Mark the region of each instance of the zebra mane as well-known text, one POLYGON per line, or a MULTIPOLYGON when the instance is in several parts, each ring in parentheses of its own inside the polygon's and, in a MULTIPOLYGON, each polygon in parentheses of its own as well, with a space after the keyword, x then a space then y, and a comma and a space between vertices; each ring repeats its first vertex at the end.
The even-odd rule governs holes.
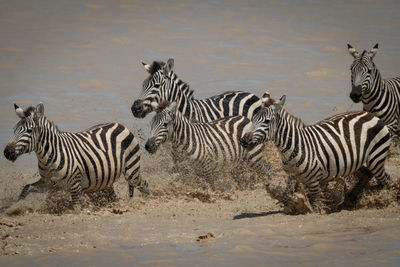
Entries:
POLYGON ((365 50, 364 49, 361 55, 361 58, 365 55, 367 51, 365 50))
POLYGON ((176 85, 177 83, 178 87, 182 92, 188 99, 193 99, 194 90, 192 90, 190 89, 190 85, 186 82, 180 79, 176 73, 172 71, 172 77, 175 81, 176 79, 176 85))
POLYGON ((165 62, 159 61, 153 61, 153 62, 150 66, 150 67, 149 71, 150 75, 154 75, 154 74, 165 66, 165 62))
POLYGON ((283 114, 286 114, 286 118, 287 117, 293 122, 294 122, 295 125, 300 126, 306 126, 304 122, 303 123, 302 119, 295 116, 288 112, 286 109, 282 108, 282 109, 283 114))
POLYGON ((166 100, 162 102, 157 106, 156 112, 158 113, 162 111, 166 108, 170 106, 170 102, 167 100, 166 100))
POLYGON ((27 117, 28 117, 33 114, 33 113, 35 109, 35 107, 31 106, 30 106, 25 110, 24 111, 24 116, 27 117))
POLYGON ((267 108, 268 107, 277 102, 276 101, 276 100, 272 98, 268 98, 267 100, 263 101, 263 107, 267 108))

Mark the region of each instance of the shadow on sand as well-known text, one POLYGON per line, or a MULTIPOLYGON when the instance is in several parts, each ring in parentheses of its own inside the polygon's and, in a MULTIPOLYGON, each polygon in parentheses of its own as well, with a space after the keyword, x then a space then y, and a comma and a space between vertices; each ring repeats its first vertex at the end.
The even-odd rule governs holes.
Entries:
POLYGON ((282 211, 269 211, 269 212, 251 213, 242 213, 233 217, 233 220, 235 220, 247 218, 263 217, 276 214, 284 214, 284 212, 282 211))

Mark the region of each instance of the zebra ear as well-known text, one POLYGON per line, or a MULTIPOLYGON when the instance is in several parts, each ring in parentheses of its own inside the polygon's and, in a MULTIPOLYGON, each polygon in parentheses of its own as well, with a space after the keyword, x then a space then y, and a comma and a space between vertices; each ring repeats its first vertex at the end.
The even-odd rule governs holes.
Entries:
POLYGON ((39 103, 36 107, 35 109, 34 116, 35 118, 39 118, 44 116, 44 107, 43 103, 39 103))
POLYGON ((378 42, 368 53, 368 54, 371 58, 372 60, 376 54, 378 50, 378 42))
POLYGON ((142 61, 141 62, 142 64, 147 71, 150 72, 151 66, 146 63, 142 61))
POLYGON ((169 76, 170 70, 171 72, 174 66, 174 59, 170 58, 167 61, 167 62, 164 67, 164 73, 167 77, 168 74, 169 76))
POLYGON ((22 119, 23 118, 25 118, 24 110, 18 106, 18 105, 14 103, 14 105, 15 111, 17 116, 22 119))
POLYGON ((356 51, 355 48, 348 43, 348 45, 347 43, 349 53, 355 58, 359 56, 359 52, 356 51))
POLYGON ((274 101, 271 97, 270 99, 270 94, 269 92, 265 92, 262 97, 261 102, 262 100, 262 107, 267 107, 271 105, 274 101))
POLYGON ((277 101, 275 105, 280 109, 282 108, 284 104, 286 99, 286 95, 283 95, 278 102, 277 101))

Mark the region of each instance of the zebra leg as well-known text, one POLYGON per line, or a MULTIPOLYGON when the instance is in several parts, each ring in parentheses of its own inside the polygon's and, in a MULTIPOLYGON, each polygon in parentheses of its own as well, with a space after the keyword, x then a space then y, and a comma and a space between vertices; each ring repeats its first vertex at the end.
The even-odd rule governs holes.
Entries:
POLYGON ((365 167, 363 166, 353 174, 359 179, 357 183, 353 188, 347 195, 347 199, 349 200, 351 204, 355 205, 357 202, 358 198, 362 192, 373 176, 372 173, 365 167))
MULTIPOLYGON (((298 185, 298 181, 297 180, 292 177, 294 176, 289 175, 286 186, 284 193, 284 196, 285 202, 287 202, 289 200, 290 196, 291 195, 295 192, 298 185)), ((288 203, 286 203, 284 204, 286 205, 288 203)))
POLYGON ((179 173, 180 169, 178 163, 182 161, 182 159, 180 155, 177 151, 174 145, 172 145, 171 150, 171 154, 173 162, 173 166, 171 170, 171 173, 179 173))
POLYGON ((43 177, 41 177, 38 181, 34 182, 35 183, 25 185, 21 192, 19 196, 19 199, 23 199, 31 192, 37 192, 41 193, 45 191, 47 188, 46 184, 43 177))
POLYGON ((318 213, 322 213, 324 212, 323 205, 323 200, 322 193, 320 185, 319 180, 314 179, 310 179, 309 182, 308 182, 305 184, 309 192, 310 196, 309 200, 314 212, 318 213))
POLYGON ((75 208, 80 201, 80 197, 82 192, 81 181, 81 175, 77 175, 71 180, 70 185, 70 190, 72 201, 72 206, 75 208))
POLYGON ((388 153, 388 147, 385 152, 380 154, 382 155, 377 158, 375 157, 371 159, 369 159, 366 165, 367 169, 371 172, 372 176, 374 176, 382 186, 389 188, 391 185, 391 181, 390 177, 385 171, 385 166, 384 168, 385 160, 385 159, 388 153))
POLYGON ((147 181, 141 178, 139 170, 140 170, 140 167, 135 168, 137 169, 131 168, 127 168, 125 171, 125 178, 128 182, 129 186, 129 197, 132 198, 134 194, 134 190, 135 186, 141 193, 147 195, 151 192, 149 192, 148 183, 147 181))

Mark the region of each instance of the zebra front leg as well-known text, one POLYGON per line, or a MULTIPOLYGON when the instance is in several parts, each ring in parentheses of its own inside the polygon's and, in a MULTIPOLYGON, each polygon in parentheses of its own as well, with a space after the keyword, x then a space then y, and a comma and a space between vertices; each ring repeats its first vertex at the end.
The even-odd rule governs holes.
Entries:
POLYGON ((72 203, 73 208, 76 209, 80 203, 80 197, 82 192, 81 181, 81 175, 77 175, 71 180, 70 185, 70 191, 71 195, 72 203))
POLYGON ((319 180, 317 180, 309 179, 312 181, 306 183, 306 186, 308 190, 310 195, 309 200, 311 205, 314 212, 319 213, 323 213, 325 212, 323 204, 323 200, 322 193, 320 186, 319 180))
POLYGON ((37 192, 41 193, 47 190, 47 186, 42 176, 38 181, 34 182, 35 183, 25 185, 20 194, 19 197, 20 200, 25 198, 30 192, 37 192))

